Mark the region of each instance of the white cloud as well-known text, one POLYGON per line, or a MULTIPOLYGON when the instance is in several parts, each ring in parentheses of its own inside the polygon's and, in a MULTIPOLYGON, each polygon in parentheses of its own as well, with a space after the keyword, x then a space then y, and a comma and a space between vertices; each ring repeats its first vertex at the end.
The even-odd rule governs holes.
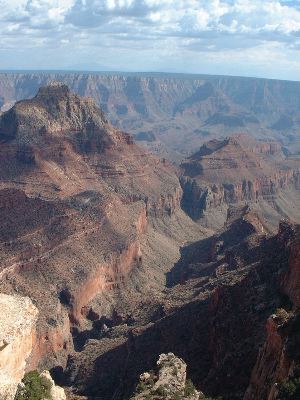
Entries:
POLYGON ((0 68, 16 67, 45 68, 54 64, 60 69, 84 64, 88 69, 103 65, 116 69, 166 69, 169 62, 169 68, 194 72, 197 65, 200 73, 202 66, 210 64, 213 70, 218 60, 229 60, 228 65, 236 63, 237 67, 244 63, 249 72, 270 63, 283 66, 298 65, 300 44, 300 10, 297 1, 261 0, 74 0, 0 0, 0 68))

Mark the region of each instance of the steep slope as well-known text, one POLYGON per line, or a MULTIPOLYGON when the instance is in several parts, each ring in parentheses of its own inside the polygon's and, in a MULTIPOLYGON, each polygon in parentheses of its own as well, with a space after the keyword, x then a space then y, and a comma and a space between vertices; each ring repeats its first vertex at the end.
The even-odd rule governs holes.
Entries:
MULTIPOLYGON (((155 368, 156 358, 163 352, 173 352, 186 361, 189 369, 189 375, 197 387, 205 393, 230 400, 243 398, 251 380, 253 397, 247 397, 257 400, 267 399, 266 392, 270 391, 277 377, 286 378, 288 369, 281 368, 281 364, 277 363, 280 374, 272 367, 279 360, 281 350, 285 351, 284 345, 272 353, 272 346, 267 353, 261 349, 268 337, 265 327, 266 321, 280 308, 287 307, 287 298, 282 286, 285 277, 292 272, 291 256, 298 258, 299 254, 294 254, 295 245, 299 240, 299 228, 282 222, 278 235, 268 236, 261 232, 262 221, 252 210, 242 209, 232 213, 226 227, 212 238, 208 238, 186 247, 182 254, 181 266, 178 265, 172 276, 171 287, 165 292, 161 302, 159 318, 140 325, 138 321, 119 321, 119 326, 111 326, 101 330, 99 326, 99 336, 87 341, 81 353, 75 354, 70 358, 67 373, 69 384, 80 393, 92 398, 123 399, 132 392, 134 384, 143 371, 155 368), (257 375, 259 379, 262 368, 265 374, 273 374, 270 379, 255 380, 255 363, 260 364, 257 375)), ((298 339, 298 333, 293 333, 292 337, 294 341, 298 339)), ((275 335, 273 343, 279 343, 275 335)), ((294 286, 299 285, 299 281, 295 280, 294 286)))
MULTIPOLYGON (((266 324, 266 330, 267 334, 266 339, 259 352, 257 360, 251 376, 250 384, 244 396, 244 400, 264 398, 271 400, 278 398, 286 398, 283 394, 283 385, 287 382, 299 379, 299 374, 300 356, 299 352, 300 330, 299 323, 300 319, 299 308, 299 290, 300 286, 299 275, 300 245, 299 228, 298 226, 298 236, 290 242, 289 267, 287 271, 283 274, 281 281, 281 289, 285 299, 283 306, 270 316, 266 324)), ((287 239, 291 234, 291 227, 286 224, 282 224, 279 234, 282 241, 287 239)), ((295 398, 291 389, 288 398, 295 398)))
POLYGON ((16 101, 32 97, 39 87, 53 80, 63 81, 74 91, 83 96, 92 96, 108 115, 108 119, 120 127, 137 135, 141 139, 146 139, 142 142, 154 151, 164 155, 168 158, 178 159, 184 154, 190 154, 206 140, 241 132, 248 133, 258 138, 281 140, 293 153, 300 153, 300 144, 298 135, 300 112, 300 87, 298 82, 281 81, 262 79, 217 76, 157 74, 73 73, 0 73, 0 104, 3 110, 7 110, 16 101), (153 133, 157 139, 153 142, 153 133))
MULTIPOLYGON (((30 365, 34 368, 38 363, 50 367, 64 364, 69 353, 73 351, 73 339, 71 333, 78 334, 90 324, 93 313, 90 303, 103 293, 113 297, 114 292, 122 292, 137 270, 144 271, 144 279, 134 281, 134 296, 146 296, 142 283, 147 281, 149 293, 154 286, 164 286, 164 268, 158 271, 159 277, 157 282, 151 280, 147 274, 153 263, 161 267, 162 252, 169 250, 169 260, 163 267, 170 269, 179 254, 179 246, 186 238, 179 235, 175 238, 170 233, 175 225, 186 225, 190 237, 202 237, 202 231, 179 210, 181 188, 173 167, 151 155, 133 143, 132 137, 112 127, 91 99, 83 99, 69 91, 67 86, 55 82, 41 89, 33 99, 18 102, 12 109, 2 115, 0 121, 0 212, 2 224, 0 230, 1 292, 10 293, 18 292, 30 296, 40 309, 36 339, 30 365), (151 252, 146 243, 161 240, 162 246, 152 259, 146 255, 151 252)), ((108 310, 100 303, 97 311, 110 317, 113 311, 113 300, 107 299, 108 310)))
POLYGON ((279 143, 275 142, 259 142, 246 135, 236 135, 227 139, 221 140, 213 140, 203 145, 200 150, 182 164, 183 174, 181 181, 184 192, 182 206, 191 217, 209 226, 222 226, 226 218, 226 211, 229 204, 248 203, 256 204, 257 209, 261 209, 272 227, 276 226, 280 217, 289 217, 295 221, 299 221, 300 187, 300 159, 285 156, 279 143))

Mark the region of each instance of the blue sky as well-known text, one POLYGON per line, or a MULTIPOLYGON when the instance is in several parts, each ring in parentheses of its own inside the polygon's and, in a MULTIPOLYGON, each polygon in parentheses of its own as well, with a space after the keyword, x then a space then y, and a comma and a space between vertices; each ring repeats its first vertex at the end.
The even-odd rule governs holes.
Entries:
POLYGON ((0 69, 48 69, 143 71, 155 71, 241 75, 300 80, 300 1, 250 0, 53 0, 0 0, 0 69))

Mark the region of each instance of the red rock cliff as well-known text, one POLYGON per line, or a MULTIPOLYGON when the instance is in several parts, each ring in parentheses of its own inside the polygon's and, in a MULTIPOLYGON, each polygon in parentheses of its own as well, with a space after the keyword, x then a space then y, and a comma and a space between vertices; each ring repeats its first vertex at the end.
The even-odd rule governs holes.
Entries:
POLYGON ((297 352, 295 346, 297 346, 296 333, 298 328, 296 328, 297 324, 299 304, 300 276, 300 238, 298 228, 284 222, 281 223, 278 237, 280 241, 285 242, 288 256, 288 262, 287 269, 281 276, 281 290, 289 299, 292 306, 291 310, 280 309, 268 319, 266 326, 266 339, 260 351, 254 368, 251 377, 250 384, 244 396, 244 400, 275 400, 278 393, 278 385, 285 379, 292 376, 297 362, 297 352))

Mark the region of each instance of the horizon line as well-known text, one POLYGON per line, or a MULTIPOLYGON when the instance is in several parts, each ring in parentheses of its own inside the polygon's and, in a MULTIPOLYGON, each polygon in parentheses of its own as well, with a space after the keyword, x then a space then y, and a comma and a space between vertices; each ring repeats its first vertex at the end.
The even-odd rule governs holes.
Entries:
POLYGON ((44 74, 55 73, 70 74, 74 73, 79 74, 89 74, 102 75, 100 74, 111 75, 115 74, 118 75, 142 75, 146 76, 157 75, 168 75, 172 76, 194 78, 199 77, 216 78, 220 77, 225 78, 256 79, 261 80, 267 80, 289 82, 300 82, 300 80, 292 80, 280 78, 276 78, 272 77, 270 78, 259 76, 220 74, 197 73, 181 72, 152 71, 132 71, 110 70, 95 70, 89 69, 85 70, 77 69, 0 69, 0 74, 25 74, 29 73, 44 74))

